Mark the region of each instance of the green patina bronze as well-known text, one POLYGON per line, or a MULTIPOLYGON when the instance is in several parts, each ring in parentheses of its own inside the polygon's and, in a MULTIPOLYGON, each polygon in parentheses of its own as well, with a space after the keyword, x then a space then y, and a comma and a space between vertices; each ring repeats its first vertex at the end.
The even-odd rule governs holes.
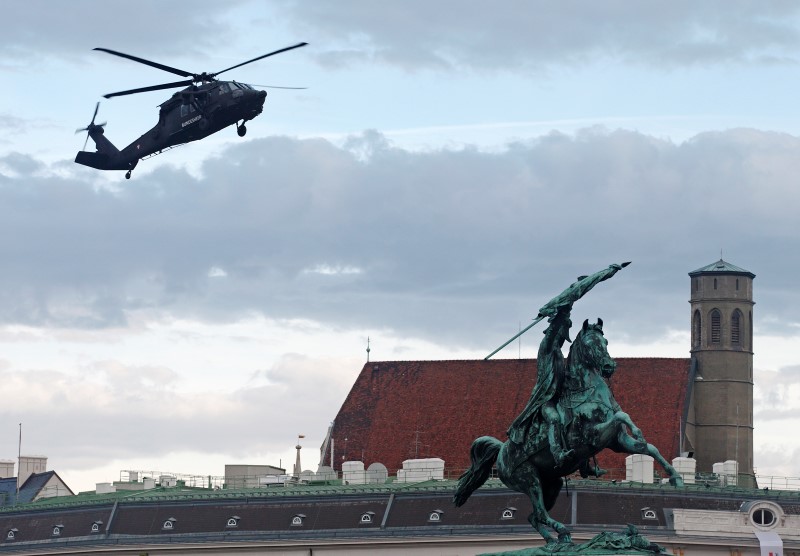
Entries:
MULTIPOLYGON (((487 435, 474 440, 471 449, 471 468, 460 477, 453 500, 456 507, 464 504, 472 493, 488 479, 495 462, 500 480, 511 489, 526 494, 531 499, 533 511, 528 520, 547 542, 547 552, 580 552, 581 547, 572 544, 570 532, 566 526, 548 515, 563 485, 563 477, 579 471, 583 477, 602 475, 605 471, 590 463, 593 457, 605 448, 624 453, 650 455, 666 470, 673 485, 682 486, 682 478, 653 445, 647 443, 641 431, 615 400, 605 380, 615 372, 616 364, 608 353, 602 319, 593 325, 586 320, 572 343, 568 357, 564 357, 561 348, 568 340, 572 324, 570 317, 573 304, 600 282, 609 279, 630 263, 614 264, 589 276, 583 276, 539 310, 538 319, 549 319, 539 348, 537 363, 537 381, 527 405, 508 429, 509 440, 504 443, 487 435), (558 540, 551 535, 550 530, 557 532, 558 540)), ((599 545, 603 536, 610 538, 615 534, 604 533, 589 542, 599 545)), ((600 546, 583 547, 597 551, 600 546)))
POLYGON ((666 552, 663 547, 651 542, 639 533, 636 527, 629 524, 626 530, 620 533, 612 532, 602 532, 589 541, 580 545, 562 544, 554 544, 539 548, 533 548, 482 555, 483 556, 544 556, 561 555, 565 556, 576 554, 583 556, 606 556, 624 554, 640 554, 644 553, 661 554, 666 552))

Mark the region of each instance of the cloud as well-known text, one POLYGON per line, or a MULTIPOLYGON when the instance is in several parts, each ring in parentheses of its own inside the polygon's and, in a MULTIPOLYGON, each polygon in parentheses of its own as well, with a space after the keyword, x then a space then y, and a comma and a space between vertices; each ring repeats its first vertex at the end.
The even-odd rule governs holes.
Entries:
POLYGON ((234 145, 203 164, 201 178, 176 168, 160 167, 117 192, 96 189, 69 177, 8 177, 0 189, 0 247, 5 259, 0 281, 0 322, 70 328, 125 327, 131 311, 154 309, 199 319, 232 319, 254 313, 280 319, 307 319, 349 327, 376 327, 463 346, 495 343, 573 279, 617 261, 632 260, 634 264, 575 307, 581 318, 602 316, 614 329, 645 341, 685 327, 688 272, 715 260, 722 247, 727 260, 755 272, 759 332, 792 333, 779 323, 792 321, 799 299, 790 279, 798 269, 793 259, 775 255, 798 251, 794 209, 800 201, 794 178, 800 171, 800 140, 790 135, 743 129, 701 134, 680 145, 633 131, 590 128, 571 135, 556 133, 489 153, 470 148, 416 152, 396 148, 374 131, 338 147, 324 140, 275 137, 234 145))
POLYGON ((800 365, 793 365, 770 371, 760 371, 755 382, 756 386, 754 390, 754 402, 755 418, 765 422, 783 421, 796 419, 800 418, 800 365))
POLYGON ((44 164, 29 155, 13 152, 0 157, 0 168, 21 175, 27 175, 32 174, 44 167, 44 164))
POLYGON ((132 4, 110 4, 88 0, 76 0, 68 5, 55 5, 45 0, 20 1, 15 0, 4 5, 7 13, 0 38, 0 67, 17 67, 23 70, 33 64, 40 65, 50 58, 75 58, 87 55, 92 48, 100 46, 123 50, 132 49, 141 56, 191 54, 230 38, 234 33, 224 18, 243 2, 237 1, 221 3, 210 0, 198 0, 192 4, 192 9, 151 0, 142 0, 132 4))
POLYGON ((762 64, 796 62, 794 53, 800 40, 797 23, 800 7, 790 2, 748 3, 717 0, 700 4, 686 0, 660 5, 627 1, 588 3, 575 0, 559 2, 515 0, 498 6, 475 0, 430 3, 414 0, 377 9, 367 0, 352 0, 334 4, 284 1, 278 11, 295 27, 321 44, 320 62, 333 67, 363 62, 367 60, 413 69, 450 69, 513 70, 540 73, 561 65, 582 65, 590 61, 613 60, 662 68, 727 63, 762 64))
MULTIPOLYGON (((270 368, 260 372, 248 382, 240 382, 234 377, 203 389, 188 389, 180 382, 190 380, 165 367, 127 365, 117 360, 91 361, 80 374, 50 370, 0 368, 0 380, 4 385, 5 401, 0 409, 0 417, 5 422, 24 422, 27 450, 45 451, 58 468, 76 468, 108 460, 111 455, 118 460, 148 457, 153 462, 172 452, 197 450, 211 454, 228 454, 230 458, 248 451, 281 452, 292 445, 298 431, 305 431, 319 441, 325 429, 319 424, 329 422, 346 394, 360 366, 352 359, 314 358, 286 353, 270 368)), ((206 470, 220 475, 222 470, 206 470)))

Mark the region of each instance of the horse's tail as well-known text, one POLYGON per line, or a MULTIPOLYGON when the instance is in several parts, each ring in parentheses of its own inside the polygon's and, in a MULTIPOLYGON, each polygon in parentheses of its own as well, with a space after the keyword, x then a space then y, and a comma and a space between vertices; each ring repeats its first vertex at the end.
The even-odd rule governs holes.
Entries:
POLYGON ((471 449, 471 466, 459 479, 453 498, 453 502, 456 507, 463 505, 474 491, 486 482, 490 475, 493 465, 496 460, 503 443, 493 437, 485 436, 476 439, 473 443, 471 449))

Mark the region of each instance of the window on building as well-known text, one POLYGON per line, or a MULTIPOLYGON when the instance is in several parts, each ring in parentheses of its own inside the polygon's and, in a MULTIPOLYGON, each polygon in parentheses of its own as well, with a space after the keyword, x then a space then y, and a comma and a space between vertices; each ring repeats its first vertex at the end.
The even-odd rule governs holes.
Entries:
POLYGON ((753 512, 752 517, 754 523, 761 526, 765 527, 770 526, 775 523, 776 520, 775 515, 772 511, 766 508, 759 508, 753 512))
POLYGON ((510 507, 504 509, 501 515, 501 519, 505 520, 509 519, 513 519, 516 508, 510 507))
POLYGON ((432 511, 429 516, 429 521, 432 522, 437 522, 441 521, 441 516, 444 512, 442 510, 438 509, 433 511, 432 511))
POLYGON ((701 342, 701 315, 699 310, 696 310, 693 315, 692 324, 692 348, 700 348, 701 342))
POLYGON ((294 526, 301 526, 303 525, 303 521, 306 516, 303 514, 297 514, 292 518, 291 525, 294 526))
POLYGON ((374 512, 368 511, 370 512, 366 512, 361 516, 360 521, 363 524, 368 524, 372 523, 374 514, 374 512))
POLYGON ((60 536, 61 534, 62 528, 65 526, 61 525, 56 525, 53 527, 52 534, 54 536, 60 536))
POLYGON ((19 531, 15 528, 10 529, 7 533, 6 539, 9 540, 15 540, 16 534, 19 531))
POLYGON ((232 516, 227 520, 226 527, 229 528, 234 528, 238 527, 238 523, 241 517, 237 516, 232 516))
POLYGON ((713 309, 710 314, 711 325, 710 334, 710 344, 721 344, 721 312, 717 309, 713 309))
POLYGON ((100 530, 100 524, 97 522, 96 522, 91 525, 91 533, 98 533, 100 530))
POLYGON ((177 520, 173 517, 169 518, 163 523, 162 528, 164 530, 170 530, 174 529, 174 524, 177 520))
POLYGON ((738 309, 733 312, 731 318, 731 345, 741 347, 741 335, 740 328, 742 320, 742 313, 738 309))

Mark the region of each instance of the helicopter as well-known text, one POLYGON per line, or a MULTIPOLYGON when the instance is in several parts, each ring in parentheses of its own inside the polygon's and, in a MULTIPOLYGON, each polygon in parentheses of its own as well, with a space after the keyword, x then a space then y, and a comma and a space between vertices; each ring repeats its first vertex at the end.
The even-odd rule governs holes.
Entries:
MULTIPOLYGON (((114 97, 186 86, 160 105, 159 118, 155 126, 120 151, 104 134, 105 123, 95 124, 100 102, 96 105, 92 119, 86 127, 78 129, 76 134, 86 130, 87 134, 83 149, 76 154, 75 163, 101 170, 126 170, 125 179, 130 179, 133 170, 141 159, 150 157, 177 146, 202 139, 228 126, 236 125, 238 135, 243 138, 247 131, 245 123, 259 115, 262 111, 267 92, 251 85, 235 81, 220 81, 216 77, 225 72, 274 55, 305 46, 306 41, 271 52, 213 73, 193 73, 127 54, 104 48, 94 49, 150 66, 186 78, 180 81, 121 91, 103 95, 107 99, 114 97), (89 137, 96 145, 96 152, 85 151, 89 137)), ((272 87, 268 88, 299 89, 303 87, 272 87)))

